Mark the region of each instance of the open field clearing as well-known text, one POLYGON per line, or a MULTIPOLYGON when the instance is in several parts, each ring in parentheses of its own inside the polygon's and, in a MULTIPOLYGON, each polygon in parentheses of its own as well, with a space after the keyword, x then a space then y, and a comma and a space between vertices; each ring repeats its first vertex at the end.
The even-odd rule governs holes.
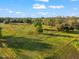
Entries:
POLYGON ((79 59, 79 50, 78 50, 79 48, 78 43, 76 47, 76 43, 74 43, 74 41, 79 40, 78 35, 79 37, 79 34, 78 33, 74 33, 77 31, 69 33, 64 32, 52 31, 54 29, 48 26, 43 26, 44 29, 48 29, 49 30, 44 30, 44 32, 39 34, 40 33, 36 33, 35 31, 35 27, 33 25, 29 24, 0 24, 0 25, 2 28, 2 35, 1 39, 6 40, 6 42, 0 43, 0 57, 3 57, 11 59, 53 59, 58 58, 62 59, 62 58, 64 59, 66 57, 68 59, 74 59, 72 58, 77 59, 79 59))

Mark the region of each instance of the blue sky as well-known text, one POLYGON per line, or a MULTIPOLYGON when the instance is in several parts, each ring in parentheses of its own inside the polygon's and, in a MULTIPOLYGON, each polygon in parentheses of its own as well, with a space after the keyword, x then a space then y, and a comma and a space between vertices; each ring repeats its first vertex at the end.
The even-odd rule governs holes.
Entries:
POLYGON ((0 0, 0 17, 45 17, 60 16, 79 16, 79 0, 0 0))

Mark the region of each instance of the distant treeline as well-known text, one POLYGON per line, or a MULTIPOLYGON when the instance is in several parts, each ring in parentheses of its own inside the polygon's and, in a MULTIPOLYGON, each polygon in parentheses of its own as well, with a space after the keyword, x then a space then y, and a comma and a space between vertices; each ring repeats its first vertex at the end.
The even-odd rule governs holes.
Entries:
POLYGON ((0 18, 0 23, 6 23, 4 24, 11 23, 32 23, 32 18, 12 18, 6 17, 8 18, 0 18))
MULTIPOLYGON (((79 17, 73 17, 75 16, 71 17, 63 17, 59 16, 61 17, 53 17, 43 18, 45 17, 37 18, 8 18, 10 17, 4 18, 0 18, 0 23, 6 23, 4 24, 15 23, 22 23, 35 24, 36 27, 38 27, 38 29, 41 28, 42 30, 42 25, 44 25, 56 27, 58 31, 73 31, 75 29, 79 29, 79 17)), ((38 31, 39 31, 40 30, 38 30, 38 31)))
MULTIPOLYGON (((51 26, 52 21, 53 22, 54 22, 58 20, 62 21, 66 20, 64 21, 68 20, 67 21, 70 19, 79 20, 79 17, 64 17, 58 16, 60 17, 53 17, 43 18, 45 17, 37 18, 16 18, 4 17, 6 18, 2 17, 0 19, 0 23, 33 23, 33 22, 38 20, 39 18, 43 23, 44 21, 44 24, 48 22, 51 26), (51 23, 49 22, 51 21, 51 23)), ((53 25, 53 24, 52 23, 52 25, 53 25)))

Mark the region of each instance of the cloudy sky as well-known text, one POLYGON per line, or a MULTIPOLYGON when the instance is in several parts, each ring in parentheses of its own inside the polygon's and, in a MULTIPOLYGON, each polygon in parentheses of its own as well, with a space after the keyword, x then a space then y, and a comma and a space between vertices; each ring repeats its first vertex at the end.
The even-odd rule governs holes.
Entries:
POLYGON ((0 17, 45 17, 60 16, 79 16, 79 0, 0 0, 0 17))

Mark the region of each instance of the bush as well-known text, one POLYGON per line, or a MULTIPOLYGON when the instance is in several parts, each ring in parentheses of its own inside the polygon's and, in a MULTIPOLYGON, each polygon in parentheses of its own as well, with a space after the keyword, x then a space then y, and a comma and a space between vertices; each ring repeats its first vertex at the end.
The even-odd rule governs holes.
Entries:
POLYGON ((42 26, 42 22, 39 20, 37 20, 34 24, 35 28, 36 26, 36 30, 38 33, 42 33, 43 31, 42 26))
POLYGON ((60 24, 62 25, 58 25, 57 28, 58 31, 64 31, 68 32, 69 31, 73 31, 74 30, 74 26, 70 26, 69 24, 60 24))
POLYGON ((42 27, 41 26, 37 26, 36 29, 36 30, 38 33, 42 33, 43 31, 42 27))

